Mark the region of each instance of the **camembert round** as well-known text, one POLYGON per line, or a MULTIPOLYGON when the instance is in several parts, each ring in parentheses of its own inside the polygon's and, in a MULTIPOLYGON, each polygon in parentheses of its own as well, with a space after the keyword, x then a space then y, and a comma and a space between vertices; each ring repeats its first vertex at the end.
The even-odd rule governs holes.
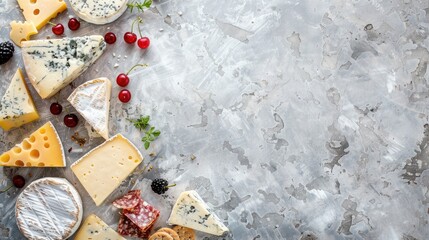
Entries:
POLYGON ((16 211, 15 213, 18 227, 22 233, 27 239, 34 240, 45 239, 60 240, 69 238, 78 228, 81 222, 83 212, 81 199, 77 191, 66 179, 60 178, 42 178, 33 182, 26 188, 22 192, 19 196, 16 203, 16 211))

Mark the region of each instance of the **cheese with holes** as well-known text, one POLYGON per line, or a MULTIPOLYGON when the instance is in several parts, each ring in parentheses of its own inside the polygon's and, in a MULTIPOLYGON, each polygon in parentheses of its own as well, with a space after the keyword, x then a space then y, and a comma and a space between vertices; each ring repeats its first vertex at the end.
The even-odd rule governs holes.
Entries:
POLYGON ((74 80, 99 58, 105 50, 106 44, 103 37, 98 35, 80 37, 44 40, 32 40, 22 42, 22 55, 27 74, 30 81, 36 90, 43 99, 51 97, 74 80))
POLYGON ((17 225, 22 233, 27 239, 36 240, 49 239, 53 240, 68 239, 77 230, 81 222, 83 210, 81 198, 75 188, 64 178, 42 178, 33 182, 23 190, 16 200, 15 213, 17 225))
POLYGON ((17 46, 21 47, 21 42, 24 41, 30 40, 30 36, 38 33, 38 32, 35 26, 32 22, 25 21, 24 23, 20 21, 19 22, 13 21, 10 24, 11 27, 10 38, 17 46))
POLYGON ((117 134, 89 152, 71 166, 71 169, 94 201, 98 207, 133 171, 142 161, 143 157, 137 148, 127 139, 120 134, 117 134))
POLYGON ((127 10, 127 6, 128 0, 69 0, 70 5, 73 10, 78 17, 88 22, 95 24, 104 24, 109 23, 114 21, 118 18, 127 10))
POLYGON ((194 229, 200 231, 219 236, 223 235, 230 230, 220 221, 220 220, 214 213, 210 208, 202 199, 196 191, 192 190, 190 191, 186 191, 181 193, 174 206, 171 213, 168 223, 174 225, 178 225, 194 229))
POLYGON ((39 115, 34 104, 31 96, 26 85, 23 75, 19 67, 12 79, 10 84, 5 94, 2 98, 0 102, 0 127, 7 131, 13 128, 16 128, 33 121, 39 119, 39 115))
POLYGON ((33 22, 37 29, 41 29, 45 25, 53 18, 57 16, 60 13, 67 9, 67 6, 64 0, 17 0, 20 7, 23 11, 23 14, 26 20, 30 22, 33 22))
POLYGON ((72 105, 86 120, 100 135, 106 139, 110 138, 109 137, 109 120, 110 101, 111 91, 111 83, 109 79, 105 78, 100 78, 91 80, 77 87, 71 94, 68 98, 68 100, 72 105))
POLYGON ((86 219, 81 226, 74 238, 74 240, 126 240, 126 239, 119 235, 116 231, 111 228, 97 216, 93 214, 90 214, 86 219))
POLYGON ((25 167, 66 167, 65 157, 62 144, 56 130, 51 122, 47 122, 47 123, 34 132, 28 137, 8 151, 0 155, 0 166, 25 167))

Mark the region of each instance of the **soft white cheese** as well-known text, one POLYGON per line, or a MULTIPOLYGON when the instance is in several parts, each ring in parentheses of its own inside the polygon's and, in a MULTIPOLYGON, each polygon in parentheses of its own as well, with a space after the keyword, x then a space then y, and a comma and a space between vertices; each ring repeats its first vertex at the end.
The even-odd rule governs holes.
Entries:
POLYGON ((128 0, 69 0, 71 7, 78 17, 90 23, 97 24, 106 24, 114 21, 117 19, 126 11, 127 7, 128 0))

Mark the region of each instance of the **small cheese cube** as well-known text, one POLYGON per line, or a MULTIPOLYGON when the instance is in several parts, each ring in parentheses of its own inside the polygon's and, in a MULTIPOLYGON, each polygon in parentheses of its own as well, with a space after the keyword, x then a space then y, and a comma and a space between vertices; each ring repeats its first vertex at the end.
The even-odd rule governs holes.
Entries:
POLYGON ((21 21, 17 22, 13 20, 10 24, 11 27, 10 38, 17 46, 21 47, 21 42, 24 41, 30 40, 30 36, 38 33, 38 32, 34 24, 31 22, 25 21, 23 24, 21 21))

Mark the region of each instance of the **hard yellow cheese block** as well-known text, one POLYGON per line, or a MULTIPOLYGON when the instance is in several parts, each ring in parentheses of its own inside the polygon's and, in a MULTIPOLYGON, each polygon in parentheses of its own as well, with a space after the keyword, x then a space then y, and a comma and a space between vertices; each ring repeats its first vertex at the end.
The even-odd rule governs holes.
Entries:
POLYGON ((5 94, 0 102, 0 127, 7 131, 13 128, 19 127, 25 124, 33 121, 39 119, 39 116, 34 104, 31 96, 28 90, 22 73, 20 69, 18 68, 5 94))
POLYGON ((34 132, 28 137, 24 139, 21 143, 16 145, 10 150, 0 155, 0 166, 27 167, 64 167, 66 166, 62 144, 56 130, 50 121, 34 132))
POLYGON ((92 198, 98 207, 128 176, 142 161, 143 157, 137 148, 127 139, 120 134, 117 134, 85 155, 70 167, 88 193, 92 198))
POLYGON ((33 22, 24 21, 26 22, 22 23, 21 21, 17 22, 13 20, 10 24, 11 27, 10 38, 14 43, 20 47, 21 47, 21 42, 24 41, 30 40, 30 36, 38 33, 38 32, 33 22))
POLYGON ((92 214, 86 218, 86 219, 75 236, 74 240, 126 240, 126 239, 119 235, 116 231, 111 228, 98 217, 96 215, 92 214))
POLYGON ((67 9, 67 6, 64 0, 17 0, 20 7, 23 11, 23 14, 26 20, 33 22, 37 29, 41 29, 45 25, 47 24, 50 19, 56 17, 60 13, 67 9))

